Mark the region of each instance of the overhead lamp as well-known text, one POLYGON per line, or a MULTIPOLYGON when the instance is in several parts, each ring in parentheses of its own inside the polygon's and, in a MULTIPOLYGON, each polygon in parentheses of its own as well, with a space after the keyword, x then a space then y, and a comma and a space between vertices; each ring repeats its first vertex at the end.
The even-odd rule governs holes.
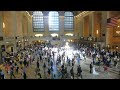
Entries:
POLYGON ((65 47, 66 49, 70 48, 69 45, 68 41, 67 43, 66 41, 65 47))
POLYGON ((98 29, 96 33, 98 34, 98 29))
POLYGON ((70 40, 67 41, 70 42, 70 40))
POLYGON ((64 35, 68 36, 73 36, 73 34, 71 33, 68 33, 64 35))
POLYGON ((35 34, 36 38, 37 37, 43 36, 43 34, 35 34))
POLYGON ((58 38, 58 34, 56 33, 51 34, 52 38, 53 37, 57 36, 58 38))
POLYGON ((66 45, 68 45, 68 42, 66 42, 66 45))
POLYGON ((116 46, 116 49, 118 49, 118 46, 116 46))
POLYGON ((5 23, 3 21, 3 28, 5 28, 5 23))

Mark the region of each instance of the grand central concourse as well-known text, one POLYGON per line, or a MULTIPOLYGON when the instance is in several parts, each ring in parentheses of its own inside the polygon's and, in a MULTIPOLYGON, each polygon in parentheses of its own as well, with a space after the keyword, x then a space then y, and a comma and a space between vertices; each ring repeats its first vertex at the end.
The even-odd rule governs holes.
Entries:
POLYGON ((0 11, 0 79, 120 79, 120 11, 0 11))

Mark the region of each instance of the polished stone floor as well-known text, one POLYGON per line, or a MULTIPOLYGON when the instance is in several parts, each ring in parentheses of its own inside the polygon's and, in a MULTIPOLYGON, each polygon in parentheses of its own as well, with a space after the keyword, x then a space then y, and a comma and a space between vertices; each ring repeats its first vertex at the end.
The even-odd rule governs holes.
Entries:
MULTIPOLYGON (((95 69, 98 74, 99 72, 99 75, 91 74, 90 75, 89 68, 89 64, 93 61, 89 58, 87 58, 86 61, 82 60, 81 59, 80 64, 82 69, 82 79, 116 79, 120 79, 120 76, 116 74, 109 72, 109 70, 108 68, 108 72, 104 72, 103 66, 97 67, 99 66, 95 66, 95 69)), ((57 65, 55 64, 53 64, 53 72, 52 72, 53 74, 52 73, 50 77, 49 75, 48 77, 47 72, 49 65, 46 60, 42 60, 44 61, 39 61, 40 65, 40 71, 42 78, 40 79, 53 79, 53 75, 54 74, 56 75, 56 79, 61 79, 61 75, 62 74, 58 73, 58 69, 62 66, 60 65, 55 66, 57 65), (48 68, 46 68, 44 73, 43 64, 45 62, 47 66, 46 67, 48 68)), ((30 65, 26 68, 27 78, 28 79, 38 79, 38 75, 37 77, 35 71, 36 65, 36 61, 37 60, 33 61, 31 65, 30 65)), ((77 67, 78 65, 77 60, 74 66, 74 68, 75 78, 73 79, 81 79, 81 78, 77 77, 77 67)), ((71 79, 70 74, 70 72, 71 66, 68 66, 65 62, 65 66, 67 66, 68 78, 66 79, 71 79)), ((14 79, 22 79, 21 72, 22 72, 20 68, 19 70, 19 73, 17 74, 15 73, 16 78, 14 79)), ((3 69, 5 74, 5 78, 8 79, 10 78, 10 75, 6 73, 3 66, 1 64, 2 69, 3 69)), ((56 58, 55 56, 54 63, 56 63, 56 58)), ((63 62, 64 61, 60 62, 63 63, 63 62)))

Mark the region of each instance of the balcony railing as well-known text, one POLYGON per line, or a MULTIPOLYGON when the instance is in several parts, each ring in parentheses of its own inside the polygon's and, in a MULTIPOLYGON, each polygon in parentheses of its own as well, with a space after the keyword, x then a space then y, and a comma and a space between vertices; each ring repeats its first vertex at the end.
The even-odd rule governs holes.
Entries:
POLYGON ((83 37, 79 39, 81 40, 79 41, 85 41, 98 42, 103 42, 102 38, 93 37, 95 38, 91 37, 92 38, 88 37, 83 37))

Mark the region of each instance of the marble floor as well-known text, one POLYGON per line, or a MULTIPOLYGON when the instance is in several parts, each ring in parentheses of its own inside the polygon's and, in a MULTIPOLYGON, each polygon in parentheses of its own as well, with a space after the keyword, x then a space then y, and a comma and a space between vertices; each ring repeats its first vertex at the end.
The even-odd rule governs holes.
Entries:
MULTIPOLYGON (((120 79, 120 76, 116 74, 109 72, 109 69, 108 72, 104 72, 104 70, 102 66, 98 67, 99 66, 95 66, 95 69, 98 74, 99 75, 91 74, 89 71, 89 64, 93 61, 89 58, 87 58, 86 61, 82 60, 80 61, 80 65, 82 69, 82 80, 83 79, 120 79)), ((48 77, 47 72, 48 69, 46 69, 50 66, 46 60, 40 61, 39 60, 40 66, 40 71, 42 78, 40 79, 53 79, 53 76, 55 73, 56 79, 61 79, 61 74, 62 73, 58 72, 60 67, 61 67, 61 65, 57 65, 55 64, 56 62, 56 56, 54 59, 53 67, 53 71, 51 75, 51 76, 48 77), (46 63, 46 68, 44 72, 43 66, 44 62, 46 63)), ((29 65, 26 69, 27 79, 38 79, 38 75, 37 77, 35 71, 36 65, 36 61, 33 61, 31 65, 29 65)), ((73 69, 74 69, 75 78, 73 79, 81 79, 81 78, 77 77, 77 67, 78 65, 77 60, 76 62, 73 69)), ((71 66, 68 66, 65 62, 65 66, 67 66, 68 78, 66 79, 71 79, 70 72, 71 66)), ((19 69, 19 73, 17 74, 15 73, 16 78, 13 79, 22 79, 21 73, 21 69, 19 69)), ((6 73, 3 65, 1 65, 1 67, 4 71, 5 74, 5 78, 8 79, 10 78, 10 75, 6 73)), ((63 63, 63 62, 64 61, 60 62, 63 63)))

